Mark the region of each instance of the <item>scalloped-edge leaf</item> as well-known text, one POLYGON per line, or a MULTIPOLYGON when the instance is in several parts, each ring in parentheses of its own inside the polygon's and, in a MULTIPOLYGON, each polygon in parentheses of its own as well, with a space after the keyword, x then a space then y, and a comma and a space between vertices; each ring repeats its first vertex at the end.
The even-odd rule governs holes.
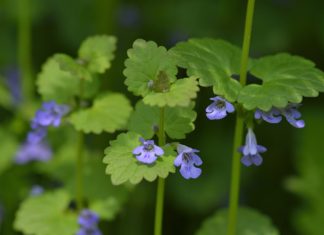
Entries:
POLYGON ((142 39, 138 39, 133 43, 133 47, 127 51, 128 58, 125 62, 126 67, 123 72, 126 77, 125 83, 128 87, 128 90, 132 92, 136 95, 146 96, 151 90, 149 84, 157 79, 160 72, 164 72, 171 83, 176 80, 177 69, 176 64, 165 47, 159 46, 153 41, 146 41, 142 39))
MULTIPOLYGON (((237 235, 279 235, 278 231, 272 224, 271 220, 266 216, 260 213, 253 209, 241 207, 238 211, 237 230, 237 235)), ((228 216, 227 209, 224 209, 217 212, 216 214, 204 221, 202 227, 194 234, 199 235, 215 235, 213 234, 222 235, 227 235, 227 222, 228 216)))
POLYGON ((242 103, 244 107, 249 110, 257 108, 267 111, 273 107, 283 108, 287 106, 288 103, 300 103, 304 97, 314 97, 318 96, 319 92, 324 92, 324 73, 316 68, 314 63, 301 57, 291 55, 284 53, 274 55, 266 56, 255 61, 250 71, 255 76, 263 81, 262 85, 252 84, 245 86, 241 91, 238 98, 238 102, 242 103))
POLYGON ((117 93, 109 93, 98 97, 94 102, 93 106, 87 109, 81 110, 74 113, 70 116, 69 120, 77 130, 82 131, 86 133, 100 133, 104 131, 112 133, 117 130, 125 128, 129 118, 132 108, 129 101, 123 94, 117 93))
POLYGON ((78 79, 92 80, 92 77, 90 72, 84 67, 80 64, 75 61, 74 59, 67 55, 63 54, 55 54, 54 56, 54 60, 58 63, 61 70, 68 72, 73 76, 74 76, 78 79))
POLYGON ((172 107, 178 106, 185 107, 189 106, 192 100, 192 99, 196 98, 197 94, 199 90, 197 79, 197 77, 190 77, 176 80, 171 86, 169 91, 163 92, 152 92, 148 94, 143 98, 143 102, 148 105, 154 106, 163 107, 167 106, 172 107))
POLYGON ((171 146, 165 146, 163 147, 165 154, 157 159, 155 163, 149 165, 139 162, 131 152, 138 146, 142 143, 139 141, 140 135, 132 132, 127 133, 123 133, 118 136, 116 140, 111 141, 109 147, 105 149, 105 156, 103 160, 104 163, 107 164, 106 170, 106 174, 111 175, 111 180, 114 185, 118 185, 124 183, 128 181, 133 184, 138 184, 144 179, 150 182, 154 181, 157 177, 166 178, 169 174, 175 172, 175 168, 173 163, 176 155, 174 151, 171 146))
POLYGON ((59 65, 55 58, 56 57, 50 57, 43 66, 40 74, 38 75, 37 82, 38 91, 41 95, 44 100, 55 100, 61 103, 67 102, 76 95, 78 94, 79 90, 79 79, 72 75, 68 72, 61 70, 59 65))
POLYGON ((23 232, 24 234, 41 235, 69 235, 76 234, 79 227, 77 223, 77 214, 72 212, 68 210, 69 203, 71 202, 71 197, 65 192, 61 190, 53 192, 48 192, 41 195, 27 198, 21 205, 16 215, 16 218, 14 224, 14 228, 19 231, 23 232))
POLYGON ((239 93, 241 86, 239 82, 231 77, 234 75, 239 75, 240 65, 241 49, 225 41, 207 38, 202 39, 191 39, 185 42, 178 43, 175 47, 170 50, 170 52, 179 66, 187 69, 187 74, 190 76, 195 76, 199 77, 199 84, 202 86, 214 86, 213 89, 215 94, 224 96, 228 101, 235 101, 239 93))
POLYGON ((114 51, 116 50, 116 46, 117 38, 113 36, 103 35, 96 35, 98 36, 93 36, 86 39, 81 45, 78 54, 80 60, 84 63, 86 68, 90 71, 94 73, 103 73, 111 67, 111 62, 114 58, 114 51))
MULTIPOLYGON (((194 104, 193 104, 188 107, 177 107, 173 108, 169 107, 166 107, 164 113, 164 125, 165 131, 168 136, 173 139, 184 139, 186 134, 194 130, 194 121, 197 115, 195 111, 193 110, 194 104)), ((128 126, 128 130, 141 134, 143 138, 149 139, 153 137, 155 133, 159 126, 160 112, 160 107, 146 105, 141 101, 136 104, 135 112, 131 116, 128 126)))

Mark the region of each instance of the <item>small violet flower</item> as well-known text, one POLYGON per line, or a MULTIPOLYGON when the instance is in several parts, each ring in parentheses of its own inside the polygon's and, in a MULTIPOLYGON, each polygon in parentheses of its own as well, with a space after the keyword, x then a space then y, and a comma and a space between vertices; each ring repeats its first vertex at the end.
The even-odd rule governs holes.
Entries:
POLYGON ((44 190, 44 188, 42 186, 38 185, 33 185, 29 193, 31 196, 38 196, 42 194, 43 194, 44 190))
POLYGON ((196 154, 200 150, 190 148, 190 147, 184 145, 178 144, 177 150, 178 154, 178 155, 174 161, 174 165, 177 167, 181 166, 180 171, 181 175, 186 179, 194 178, 192 179, 198 178, 201 174, 202 170, 200 169, 195 166, 199 166, 203 163, 200 157, 196 154))
POLYGON ((162 156, 164 153, 163 149, 158 146, 154 144, 154 140, 145 140, 142 138, 139 139, 139 140, 142 144, 142 145, 137 147, 133 150, 133 154, 136 155, 137 160, 143 163, 147 164, 151 164, 156 161, 158 156, 162 156))
POLYGON ((257 144, 256 138, 254 133, 252 129, 250 127, 246 136, 246 138, 245 145, 239 148, 239 153, 240 151, 243 155, 243 157, 241 159, 241 163, 245 165, 246 166, 250 166, 253 164, 257 166, 261 165, 263 161, 263 160, 260 154, 258 153, 262 153, 266 151, 267 149, 263 146, 257 144))
POLYGON ((15 157, 15 162, 18 164, 25 164, 31 161, 49 161, 52 156, 52 152, 48 145, 43 142, 34 143, 26 142, 20 148, 17 153, 15 157))
POLYGON ((229 102, 223 98, 219 96, 215 96, 217 97, 210 98, 210 100, 215 101, 207 107, 205 111, 206 111, 206 115, 208 119, 213 120, 217 120, 225 118, 227 115, 227 113, 231 113, 235 111, 235 109, 233 105, 229 102))
POLYGON ((301 113, 297 110, 298 106, 297 104, 289 104, 286 108, 282 109, 275 108, 273 107, 270 111, 266 112, 262 111, 258 109, 256 110, 254 115, 255 119, 261 119, 261 118, 265 121, 269 123, 277 123, 281 122, 282 118, 281 115, 285 117, 288 122, 293 126, 297 128, 302 128, 305 126, 305 122, 303 120, 299 120, 297 119, 301 118, 301 113))
POLYGON ((87 209, 83 209, 85 210, 82 210, 78 218, 78 223, 80 226, 80 228, 78 232, 77 231, 77 235, 100 235, 102 234, 98 228, 99 216, 95 213, 87 209))
POLYGON ((55 101, 51 101, 49 102, 44 102, 41 109, 39 109, 36 113, 34 118, 32 122, 32 129, 36 129, 40 126, 52 126, 57 127, 60 125, 62 117, 69 112, 69 107, 66 105, 57 105, 55 101))
POLYGON ((45 137, 47 134, 47 128, 42 126, 40 126, 36 128, 31 130, 27 135, 27 141, 30 143, 38 143, 42 141, 45 137))

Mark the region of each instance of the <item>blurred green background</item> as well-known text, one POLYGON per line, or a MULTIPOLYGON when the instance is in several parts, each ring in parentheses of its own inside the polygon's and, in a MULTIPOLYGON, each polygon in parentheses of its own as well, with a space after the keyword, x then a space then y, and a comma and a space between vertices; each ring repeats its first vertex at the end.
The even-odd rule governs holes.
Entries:
MULTIPOLYGON (((31 74, 33 80, 48 57, 57 52, 67 53, 73 56, 82 41, 88 36, 95 34, 109 34, 116 35, 118 39, 118 47, 112 67, 104 77, 103 88, 125 92, 135 105, 136 99, 126 89, 123 83, 124 77, 122 73, 127 50, 137 38, 156 41, 160 45, 171 47, 177 42, 192 37, 205 37, 222 38, 241 46, 244 23, 246 1, 222 0, 174 0, 156 1, 141 0, 135 1, 101 0, 28 0, 0 0, 0 65, 1 83, 12 95, 12 106, 3 105, 0 109, 1 133, 1 143, 12 137, 22 141, 28 129, 28 121, 32 116, 32 107, 19 105, 25 98, 21 93, 21 81, 16 73, 19 66, 19 23, 24 12, 31 11, 31 53, 29 61, 32 69, 31 74), (26 8, 18 9, 22 1, 27 2, 26 8), (3 133, 5 125, 9 128, 10 133, 3 133)), ((256 131, 258 142, 268 147, 268 152, 264 154, 264 163, 261 167, 243 168, 240 204, 255 208, 270 216, 283 235, 324 235, 322 224, 324 220, 324 141, 324 94, 316 99, 306 99, 300 109, 307 126, 302 130, 297 130, 283 122, 279 125, 261 124, 256 131)), ((204 162, 202 175, 198 180, 186 181, 178 174, 172 175, 167 181, 164 224, 164 234, 194 234, 199 228, 204 219, 212 215, 216 210, 227 206, 229 183, 234 116, 218 122, 207 121, 204 110, 213 94, 210 88, 201 88, 196 106, 198 117, 196 123, 196 129, 183 143, 201 150, 200 155, 204 162)), ((315 62, 318 68, 324 71, 324 0, 265 0, 256 2, 251 52, 253 57, 284 51, 303 56, 315 62)), ((132 192, 127 203, 115 220, 100 225, 107 234, 126 234, 137 235, 152 234, 156 184, 152 183, 141 183, 132 192)), ((0 235, 20 234, 13 231, 12 226, 15 211, 28 190, 36 182, 43 182, 47 180, 33 173, 33 166, 26 167, 8 166, 2 169, 0 159, 0 235)), ((89 135, 87 140, 92 143, 97 151, 102 152, 114 135, 101 134, 100 136, 89 135)), ((0 154, 5 151, 14 152, 17 146, 9 146, 10 150, 0 150, 0 154)))

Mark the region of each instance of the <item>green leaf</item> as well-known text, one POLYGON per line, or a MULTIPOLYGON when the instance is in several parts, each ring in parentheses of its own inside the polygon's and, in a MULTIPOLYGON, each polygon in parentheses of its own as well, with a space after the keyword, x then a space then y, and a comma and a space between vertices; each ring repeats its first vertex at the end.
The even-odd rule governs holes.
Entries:
POLYGON ((89 71, 93 73, 103 73, 110 68, 112 59, 114 58, 114 52, 116 49, 116 45, 117 39, 113 36, 101 35, 99 36, 95 36, 87 38, 81 45, 78 54, 79 54, 79 58, 86 66, 89 71))
POLYGON ((174 159, 176 155, 171 146, 167 146, 163 147, 165 154, 158 158, 156 162, 150 165, 140 163, 131 152, 138 146, 142 143, 139 141, 140 135, 132 132, 127 133, 123 133, 118 136, 116 140, 110 142, 110 146, 105 149, 105 156, 103 162, 107 164, 106 173, 111 175, 111 179, 113 184, 118 185, 128 181, 133 184, 138 184, 144 179, 151 182, 155 180, 158 177, 166 178, 170 172, 173 173, 175 172, 175 168, 173 164, 174 159))
POLYGON ((171 86, 169 91, 163 92, 151 92, 144 97, 143 100, 144 103, 153 106, 165 107, 166 106, 172 107, 179 106, 186 107, 190 105, 192 99, 196 98, 199 89, 197 79, 196 77, 192 77, 186 78, 176 80, 171 86))
MULTIPOLYGON (((236 235, 279 235, 278 231, 272 224, 269 218, 262 214, 252 209, 248 208, 239 208, 238 212, 237 231, 236 235)), ((213 234, 222 235, 227 235, 227 223, 228 215, 227 210, 221 210, 213 216, 205 221, 202 226, 196 234, 197 235, 215 235, 213 234)))
POLYGON ((79 90, 79 85, 80 79, 78 79, 70 73, 65 71, 61 70, 57 61, 56 62, 55 57, 49 58, 43 66, 41 72, 38 76, 37 82, 38 90, 44 100, 54 100, 58 102, 67 102, 76 95, 78 94, 79 90))
POLYGON ((99 97, 95 100, 93 106, 90 108, 73 113, 70 117, 70 121, 77 130, 82 131, 86 133, 92 132, 93 133, 100 133, 103 131, 109 132, 111 133, 126 126, 128 119, 132 110, 130 103, 127 98, 123 95, 118 93, 110 93, 99 97))
POLYGON ((300 202, 295 210, 293 214, 293 221, 294 227, 300 234, 315 235, 322 234, 323 230, 324 206, 324 200, 323 196, 324 192, 324 184, 323 180, 324 176, 324 160, 323 156, 324 148, 323 142, 324 136, 323 118, 324 114, 323 109, 317 109, 319 108, 313 110, 307 109, 303 111, 303 118, 307 124, 307 128, 304 128, 298 131, 297 140, 294 146, 296 157, 293 162, 295 165, 296 175, 289 178, 286 183, 287 188, 300 197, 300 202))
POLYGON ((6 108, 10 108, 10 107, 12 104, 12 96, 9 90, 5 85, 3 81, 4 81, 5 77, 4 79, 1 75, 0 77, 0 105, 6 108))
POLYGON ((77 219, 77 215, 69 211, 68 207, 71 200, 69 196, 66 192, 62 191, 58 191, 54 192, 51 192, 38 196, 31 197, 25 200, 21 205, 16 215, 16 219, 14 225, 15 229, 24 233, 24 234, 37 235, 71 235, 76 233, 78 229, 77 219))
POLYGON ((154 84, 158 80, 160 72, 163 72, 164 80, 165 82, 165 77, 171 83, 176 80, 177 68, 175 62, 173 61, 165 47, 159 46, 153 41, 146 41, 142 39, 137 39, 133 44, 133 48, 129 49, 127 53, 129 58, 125 62, 126 67, 123 73, 126 77, 125 83, 128 87, 128 90, 132 92, 136 95, 146 96, 151 90, 150 83, 154 84))
POLYGON ((55 53, 54 58, 57 62, 58 63, 61 70, 68 72, 73 76, 77 78, 78 79, 92 80, 92 78, 90 72, 80 64, 75 61, 74 59, 67 55, 63 54, 56 54, 55 53))
MULTIPOLYGON (((189 107, 178 107, 174 108, 166 107, 164 113, 165 117, 164 122, 164 127, 167 134, 170 138, 175 139, 184 139, 186 134, 194 130, 194 123, 193 123, 196 118, 196 113, 193 109, 194 104, 189 107)), ((128 127, 128 130, 141 134, 143 138, 147 139, 151 139, 154 135, 156 130, 159 126, 160 112, 160 108, 153 106, 148 106, 141 101, 136 104, 135 112, 131 116, 128 127)))
POLYGON ((235 101, 239 93, 241 86, 239 82, 230 76, 239 74, 241 52, 239 48, 225 41, 205 38, 206 39, 191 39, 188 41, 179 43, 173 48, 170 51, 180 67, 186 68, 188 76, 195 76, 199 77, 199 84, 202 86, 214 86, 213 89, 215 94, 224 96, 228 101, 235 101))
POLYGON ((14 136, 11 133, 4 129, 1 129, 0 132, 0 139, 1 143, 0 154, 0 174, 7 169, 12 165, 15 154, 18 149, 18 143, 14 136))
POLYGON ((291 55, 282 53, 276 55, 268 56, 258 59, 254 64, 250 71, 253 75, 262 80, 262 85, 252 84, 243 88, 237 100, 247 109, 250 110, 257 108, 267 111, 273 106, 280 108, 286 107, 289 102, 294 103, 300 103, 304 97, 317 97, 319 92, 324 92, 324 74, 320 70, 316 69, 314 63, 301 57, 291 55))

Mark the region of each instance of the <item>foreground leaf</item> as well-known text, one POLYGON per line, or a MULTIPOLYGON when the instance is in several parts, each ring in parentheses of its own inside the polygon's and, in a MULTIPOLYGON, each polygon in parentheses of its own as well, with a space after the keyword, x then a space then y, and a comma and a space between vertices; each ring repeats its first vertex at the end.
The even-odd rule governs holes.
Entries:
POLYGON ((151 165, 147 165, 139 162, 132 153, 133 149, 134 149, 142 143, 139 141, 140 135, 138 134, 130 132, 127 133, 123 133, 118 136, 116 140, 110 142, 110 146, 105 149, 105 156, 103 162, 107 164, 106 173, 111 175, 112 184, 116 185, 121 184, 128 181, 133 184, 139 183, 144 179, 148 181, 154 181, 158 177, 166 178, 170 172, 173 173, 175 172, 175 168, 173 164, 174 159, 176 154, 169 145, 163 148, 165 153, 163 156, 159 157, 157 161, 151 165))
POLYGON ((38 196, 31 197, 26 199, 21 205, 17 213, 16 218, 14 225, 15 229, 24 233, 24 234, 37 235, 70 235, 75 234, 78 228, 77 219, 77 215, 69 211, 68 207, 71 200, 69 196, 66 192, 62 191, 58 191, 54 192, 51 192, 38 196))
MULTIPOLYGON (((239 208, 238 215, 237 231, 236 235, 279 235, 278 231, 272 224, 269 218, 254 210, 249 208, 239 208)), ((227 235, 227 219, 228 215, 227 210, 221 210, 213 216, 205 221, 202 226, 196 234, 197 235, 215 235, 213 234, 222 235, 227 235)))
POLYGON ((130 103, 127 98, 123 95, 118 93, 110 93, 97 98, 94 102, 93 107, 73 113, 70 117, 70 121, 78 131, 83 131, 86 133, 100 133, 103 131, 109 132, 111 133, 126 126, 129 117, 132 110, 130 103))
POLYGON ((117 39, 112 36, 102 35, 99 36, 95 36, 87 38, 81 45, 78 54, 79 54, 79 58, 85 65, 88 70, 93 73, 103 73, 110 68, 112 59, 114 58, 114 52, 116 49, 116 43, 117 39))
POLYGON ((177 72, 177 68, 175 63, 170 56, 165 47, 159 46, 153 41, 146 41, 142 39, 137 39, 133 44, 133 48, 129 49, 127 53, 129 58, 125 62, 126 67, 123 73, 126 77, 125 83, 128 87, 128 90, 132 92, 136 95, 146 96, 151 90, 150 87, 150 82, 156 81, 161 71, 167 78, 169 82, 175 81, 177 72))
POLYGON ((196 98, 199 89, 197 79, 196 77, 192 77, 186 78, 176 80, 171 86, 169 91, 163 92, 152 92, 148 94, 143 98, 143 103, 153 106, 163 107, 167 106, 172 107, 178 106, 185 107, 189 106, 192 100, 192 99, 196 98))
POLYGON ((315 63, 300 57, 282 53, 276 55, 264 57, 256 60, 250 72, 255 76, 263 81, 262 85, 250 84, 243 88, 237 100, 247 109, 250 110, 257 108, 267 111, 273 106, 280 108, 286 107, 288 103, 300 103, 304 97, 317 97, 319 92, 324 92, 324 73, 315 68, 315 63))
MULTIPOLYGON (((193 109, 193 105, 184 108, 180 107, 173 108, 167 107, 165 108, 164 117, 164 125, 165 131, 168 136, 173 139, 184 139, 186 134, 194 130, 194 123, 193 123, 196 118, 196 113, 193 109)), ((151 139, 154 135, 159 126, 160 114, 160 108, 154 106, 150 106, 146 105, 142 102, 138 102, 136 106, 135 111, 131 116, 128 127, 129 130, 137 133, 141 134, 143 138, 147 139, 151 139)))
POLYGON ((179 43, 173 48, 170 51, 179 66, 187 69, 187 74, 190 76, 195 76, 199 77, 199 84, 202 86, 214 86, 214 90, 215 94, 224 96, 228 101, 235 101, 239 93, 241 86, 238 81, 230 76, 239 74, 241 52, 239 48, 225 41, 205 38, 206 39, 191 39, 188 41, 179 43))

